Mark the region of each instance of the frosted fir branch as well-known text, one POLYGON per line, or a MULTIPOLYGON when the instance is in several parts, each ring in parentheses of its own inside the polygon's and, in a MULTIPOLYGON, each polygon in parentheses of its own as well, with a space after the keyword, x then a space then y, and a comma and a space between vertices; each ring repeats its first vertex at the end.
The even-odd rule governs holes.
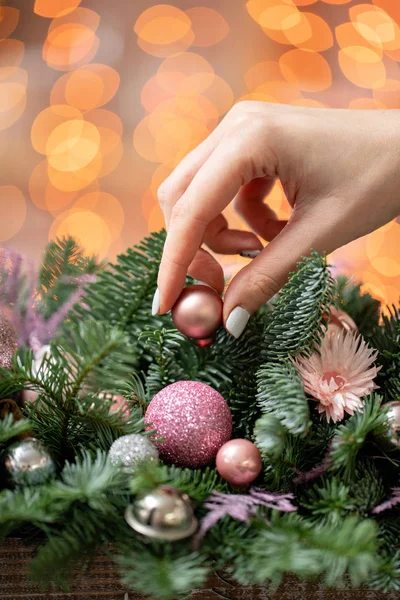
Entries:
POLYGON ((392 496, 386 501, 375 507, 372 511, 373 514, 378 514, 386 510, 388 510, 394 507, 399 504, 400 504, 400 487, 396 488, 392 488, 392 496))
POLYGON ((25 291, 26 302, 24 307, 18 302, 23 275, 22 270, 24 259, 22 255, 10 249, 1 249, 0 263, 3 273, 0 283, 0 309, 7 313, 17 333, 19 346, 26 345, 36 352, 53 339, 62 323, 71 309, 84 295, 84 286, 95 280, 95 275, 85 274, 76 278, 69 276, 59 278, 67 283, 75 284, 79 286, 71 295, 66 302, 59 307, 47 321, 37 305, 40 295, 37 290, 37 282, 38 274, 32 263, 27 263, 26 271, 23 283, 25 291))
POLYGON ((256 516, 258 507, 265 507, 278 510, 284 512, 293 512, 298 510, 290 501, 294 498, 293 494, 282 494, 267 492, 257 488, 251 488, 248 494, 226 494, 216 491, 214 491, 204 506, 209 510, 208 514, 202 519, 199 531, 195 539, 195 545, 197 546, 206 533, 219 521, 226 516, 246 523, 250 523, 250 518, 256 516))

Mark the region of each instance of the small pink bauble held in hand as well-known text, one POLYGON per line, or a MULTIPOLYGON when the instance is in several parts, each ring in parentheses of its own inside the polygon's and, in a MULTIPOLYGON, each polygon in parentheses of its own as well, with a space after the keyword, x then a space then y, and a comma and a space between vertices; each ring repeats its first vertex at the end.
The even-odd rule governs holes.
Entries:
POLYGON ((154 442, 158 449, 161 457, 167 462, 173 463, 177 466, 195 468, 205 466, 214 459, 220 447, 231 437, 232 429, 232 418, 230 410, 222 395, 210 386, 197 381, 180 381, 167 386, 156 394, 148 406, 145 417, 147 429, 156 429, 155 438, 163 438, 161 443, 154 442))
POLYGON ((222 319, 223 303, 221 298, 213 288, 203 284, 189 285, 183 290, 171 311, 173 321, 177 329, 186 336, 195 339, 200 347, 211 345, 214 336, 216 332, 222 324, 222 319))
POLYGON ((262 467, 262 460, 260 452, 254 444, 248 440, 244 439, 233 439, 224 444, 218 451, 216 459, 216 467, 219 474, 232 485, 243 486, 250 484, 260 474, 262 467))

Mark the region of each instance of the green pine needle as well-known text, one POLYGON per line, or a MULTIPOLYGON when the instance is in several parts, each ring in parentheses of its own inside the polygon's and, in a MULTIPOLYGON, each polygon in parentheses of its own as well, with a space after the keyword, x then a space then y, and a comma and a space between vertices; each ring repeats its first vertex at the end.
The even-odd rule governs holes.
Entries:
POLYGON ((310 355, 316 345, 318 346, 323 335, 334 299, 335 286, 326 262, 326 258, 321 256, 313 250, 309 258, 304 258, 281 291, 275 304, 272 316, 265 333, 263 347, 263 352, 265 359, 274 361, 281 358, 285 358, 289 355, 310 355))
POLYGON ((258 390, 257 398, 261 411, 264 413, 272 414, 282 425, 286 430, 295 435, 306 434, 311 424, 308 402, 306 397, 301 379, 294 365, 288 360, 275 363, 268 363, 260 368, 257 374, 258 390))

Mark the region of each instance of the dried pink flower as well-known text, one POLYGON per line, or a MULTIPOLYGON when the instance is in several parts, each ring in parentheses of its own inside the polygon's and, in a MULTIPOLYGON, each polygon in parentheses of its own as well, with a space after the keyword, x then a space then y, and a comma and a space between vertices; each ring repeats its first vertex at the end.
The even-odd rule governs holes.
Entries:
POLYGON ((344 413, 353 414, 355 410, 362 408, 362 397, 369 394, 372 390, 378 388, 373 381, 380 369, 373 364, 377 356, 378 352, 370 348, 361 335, 350 332, 342 331, 338 333, 327 335, 322 341, 319 352, 315 351, 309 358, 296 358, 292 359, 303 380, 305 390, 318 404, 318 413, 324 413, 328 421, 338 422, 344 418, 344 413))

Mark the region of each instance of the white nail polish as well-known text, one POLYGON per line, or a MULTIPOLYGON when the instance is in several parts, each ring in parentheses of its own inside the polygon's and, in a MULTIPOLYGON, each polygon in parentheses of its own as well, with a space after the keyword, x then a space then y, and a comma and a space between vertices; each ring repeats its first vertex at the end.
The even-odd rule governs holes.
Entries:
POLYGON ((160 296, 159 289, 157 288, 154 295, 152 305, 152 315, 154 316, 158 314, 160 307, 160 296))
POLYGON ((226 328, 231 335, 237 339, 243 332, 245 328, 250 317, 249 312, 243 308, 237 305, 230 313, 226 322, 226 328))
POLYGON ((240 252, 240 256, 248 258, 254 258, 260 254, 261 250, 244 250, 240 252))

